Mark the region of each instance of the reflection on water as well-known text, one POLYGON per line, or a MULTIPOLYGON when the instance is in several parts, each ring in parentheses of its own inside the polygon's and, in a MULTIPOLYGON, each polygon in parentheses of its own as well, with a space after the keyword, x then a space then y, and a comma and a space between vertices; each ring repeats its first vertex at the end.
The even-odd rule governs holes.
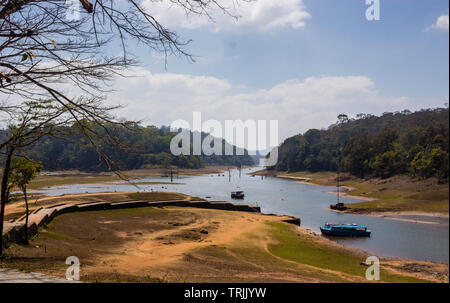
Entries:
MULTIPOLYGON (((335 202, 335 195, 327 193, 334 188, 303 184, 292 180, 277 178, 245 175, 256 168, 244 170, 240 179, 238 170, 231 171, 230 181, 227 173, 223 175, 211 175, 181 178, 173 182, 184 182, 176 185, 139 185, 138 189, 134 186, 124 182, 103 185, 91 184, 60 186, 38 191, 51 195, 57 195, 75 193, 150 191, 175 191, 212 200, 231 201, 230 192, 237 190, 245 190, 245 200, 233 200, 233 203, 250 204, 259 205, 263 213, 289 214, 301 218, 303 226, 319 233, 319 226, 326 222, 340 222, 355 223, 368 226, 372 231, 371 238, 350 238, 336 239, 337 242, 359 248, 373 253, 380 256, 434 261, 448 264, 449 258, 449 239, 448 218, 435 218, 437 224, 424 224, 386 219, 378 217, 337 213, 329 210, 328 205, 335 202)), ((136 181, 140 182, 151 181, 160 181, 167 182, 168 178, 145 178, 136 181)), ((346 197, 341 197, 344 203, 358 202, 359 200, 346 197)), ((420 215, 411 219, 420 220, 420 215)))

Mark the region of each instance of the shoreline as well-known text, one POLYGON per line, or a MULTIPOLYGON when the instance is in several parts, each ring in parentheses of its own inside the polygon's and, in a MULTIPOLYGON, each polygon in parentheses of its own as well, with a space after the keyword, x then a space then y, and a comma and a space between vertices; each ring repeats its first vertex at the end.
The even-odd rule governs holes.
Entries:
MULTIPOLYGON (((44 171, 34 180, 30 183, 29 188, 31 190, 38 190, 58 186, 65 186, 75 184, 112 184, 116 182, 127 181, 132 183, 135 180, 143 178, 170 178, 170 168, 149 168, 145 169, 130 170, 121 172, 122 178, 113 172, 86 172, 70 170, 71 171, 44 171)), ((201 168, 193 169, 183 168, 178 170, 178 176, 183 177, 198 176, 212 174, 223 174, 234 166, 223 166, 213 165, 201 168)), ((176 168, 174 174, 174 177, 177 173, 176 168)))
MULTIPOLYGON (((335 212, 360 215, 376 216, 387 219, 394 220, 424 224, 443 224, 438 222, 405 218, 397 218, 391 216, 418 216, 440 218, 445 219, 449 218, 449 212, 433 212, 409 210, 401 210, 397 211, 393 210, 369 210, 366 208, 352 208, 350 207, 342 211, 329 210, 335 212)), ((299 183, 314 186, 332 187, 329 185, 325 185, 314 183, 312 178, 295 176, 291 176, 277 175, 277 171, 268 171, 264 169, 253 173, 255 175, 261 175, 274 177, 278 178, 294 180, 299 183)), ((378 198, 351 194, 352 191, 358 190, 357 188, 350 186, 340 186, 342 190, 339 195, 351 198, 361 200, 360 202, 356 202, 354 203, 367 202, 371 202, 381 200, 378 198)), ((337 191, 327 191, 327 193, 333 194, 337 194, 337 191)), ((347 203, 347 205, 351 205, 353 203, 347 203)))
MULTIPOLYGON (((443 225, 444 223, 432 221, 403 218, 397 218, 392 216, 417 216, 437 218, 448 219, 450 214, 446 213, 428 212, 420 211, 387 211, 383 212, 375 211, 360 211, 349 208, 343 211, 329 210, 339 213, 355 214, 360 215, 376 216, 385 219, 422 224, 443 225)), ((331 187, 328 185, 323 185, 312 183, 312 179, 307 177, 287 176, 280 176, 276 175, 276 172, 270 173, 266 170, 261 170, 250 174, 253 175, 260 175, 286 179, 294 180, 298 183, 314 186, 324 186, 331 187)), ((379 200, 378 198, 362 196, 360 195, 352 195, 351 192, 357 190, 357 188, 349 186, 339 186, 342 190, 339 195, 364 201, 375 201, 379 200)), ((327 191, 327 193, 333 194, 337 194, 337 191, 327 191)))
MULTIPOLYGON (((195 222, 186 221, 185 223, 174 225, 168 229, 167 233, 164 232, 166 238, 160 240, 165 242, 163 243, 158 242, 158 238, 152 238, 151 241, 161 249, 166 249, 168 253, 174 247, 178 245, 184 249, 186 254, 192 254, 190 247, 207 247, 211 248, 213 244, 219 245, 215 242, 217 231, 221 230, 220 234, 226 239, 227 243, 234 243, 230 237, 229 239, 229 232, 227 228, 217 230, 218 227, 223 226, 224 221, 218 225, 210 223, 210 214, 217 214, 214 220, 222 220, 223 216, 229 217, 231 221, 226 226, 232 226, 240 236, 245 236, 245 233, 242 233, 242 228, 247 225, 251 227, 261 226, 262 222, 278 222, 287 228, 297 233, 301 237, 298 241, 311 241, 326 248, 327 253, 339 251, 346 252, 344 256, 359 256, 363 259, 372 253, 361 249, 339 243, 315 233, 305 227, 288 224, 287 220, 293 219, 291 216, 267 214, 258 212, 238 211, 234 210, 230 211, 226 211, 218 209, 204 209, 196 207, 191 207, 185 210, 189 212, 194 212, 199 214, 203 213, 205 217, 201 225, 195 222), (192 240, 184 240, 188 242, 178 243, 181 239, 177 236, 173 237, 169 235, 176 235, 171 231, 174 227, 178 228, 182 231, 194 228, 201 230, 207 229, 209 232, 200 232, 205 241, 197 241, 197 236, 193 237, 192 240), (232 222, 238 222, 233 220, 238 220, 242 226, 238 229, 232 222), (210 234, 212 238, 208 238, 210 234)), ((147 207, 139 207, 143 202, 134 201, 122 202, 122 199, 114 199, 114 196, 121 198, 122 195, 130 195, 130 193, 117 193, 115 194, 105 193, 99 196, 104 196, 103 202, 98 202, 92 201, 79 203, 81 201, 85 201, 84 196, 94 198, 93 200, 98 200, 88 194, 80 194, 72 195, 73 202, 64 201, 69 197, 62 197, 54 200, 43 208, 34 212, 37 217, 36 225, 40 225, 41 220, 46 221, 57 216, 56 214, 49 214, 47 218, 39 215, 40 211, 45 214, 51 210, 61 211, 63 213, 68 213, 63 210, 67 208, 69 210, 77 205, 77 207, 82 208, 86 214, 90 213, 89 211, 101 210, 106 212, 117 211, 126 213, 131 211, 132 216, 127 218, 132 220, 138 213, 146 211, 147 207), (104 207, 107 205, 115 205, 118 207, 112 207, 115 209, 108 210, 104 207), (65 202, 65 205, 58 204, 61 202, 65 202), (129 207, 130 210, 124 210, 129 207), (136 215, 132 214, 136 211, 136 215)), ((442 276, 445 282, 446 273, 443 269, 443 263, 418 260, 389 257, 384 257, 380 259, 389 271, 395 273, 397 270, 401 275, 410 277, 423 278, 437 282, 443 281, 431 275, 429 270, 426 268, 440 268, 440 272, 442 272, 442 276), (412 273, 407 270, 411 267, 416 267, 420 270, 412 273)), ((179 196, 180 202, 168 201, 165 202, 159 201, 153 205, 158 205, 162 206, 164 205, 169 206, 168 210, 177 211, 180 207, 170 208, 171 205, 176 206, 181 203, 179 206, 184 205, 200 203, 201 204, 210 203, 214 206, 214 202, 189 201, 189 195, 185 199, 179 196)), ((133 262, 133 256, 112 255, 106 257, 106 261, 117 257, 123 258, 124 262, 133 262)), ((112 221, 105 221, 103 217, 100 217, 100 222, 104 227, 109 225, 112 221)), ((138 228, 138 233, 133 233, 132 240, 135 237, 142 237, 142 229, 138 228)), ((323 267, 325 265, 320 264, 316 265, 315 269, 328 271, 328 269, 323 267)), ((136 251, 140 251, 139 246, 147 244, 142 244, 141 240, 136 239, 137 243, 136 251)), ((153 207, 150 212, 161 212, 163 208, 153 207)), ((171 261, 175 261, 180 260, 174 252, 171 256, 171 261)), ((125 263, 122 266, 126 274, 129 264, 125 263)), ((56 254, 58 254, 58 250, 49 248, 49 252, 56 254)), ((72 213, 76 216, 84 216, 79 211, 72 213)), ((149 258, 152 260, 152 264, 156 260, 150 256, 146 257, 141 255, 142 258, 149 258)), ((309 279, 309 276, 299 276, 298 279, 309 279)), ((31 245, 29 249, 38 251, 39 249, 31 245)), ((169 222, 171 224, 178 219, 170 218, 169 222)), ((139 265, 133 265, 135 270, 139 271, 139 265)), ((122 232, 120 237, 127 237, 126 233, 122 232)), ((44 234, 48 233, 43 224, 44 234)), ((226 242, 217 242, 223 246, 226 242)), ((54 239, 50 241, 59 241, 59 238, 54 239)), ((180 216, 179 220, 184 219, 184 216, 180 216)), ((348 273, 343 272, 344 276, 348 276, 348 273)), ((100 268, 103 268, 102 265, 96 265, 100 268)), ((165 219, 162 219, 164 224, 166 224, 165 219)), ((151 202, 145 205, 151 206, 151 202)), ((119 222, 115 218, 113 222, 119 222)), ((61 244, 55 244, 58 248, 61 244)), ((72 237, 70 234, 66 238, 72 237)), ((155 255, 159 251, 154 251, 155 255)), ((267 230, 265 227, 261 230, 267 230)), ((130 246, 126 245, 128 250, 130 246)), ((242 206, 234 206, 239 208, 242 206)), ((62 223, 66 227, 66 223, 62 223)), ((161 265, 165 265, 164 261, 161 265)), ((298 263, 303 265, 303 262, 298 263)), ((256 243, 260 243, 258 240, 256 243)), ((230 245, 234 244, 226 244, 230 245)))
POLYGON ((433 221, 427 221, 426 218, 422 218, 422 220, 418 219, 403 218, 399 217, 393 217, 396 216, 418 216, 423 217, 445 219, 449 219, 449 216, 447 214, 435 213, 431 213, 410 211, 388 212, 356 212, 349 210, 342 211, 330 209, 329 210, 336 213, 352 214, 366 216, 377 217, 388 220, 392 220, 406 222, 421 224, 440 225, 446 225, 445 223, 433 221))
MULTIPOLYGON (((356 190, 356 188, 349 186, 341 186, 339 187, 345 190, 341 191, 340 190, 340 195, 351 198, 353 198, 365 201, 373 201, 380 200, 377 198, 369 197, 357 195, 353 195, 349 192, 356 190)), ((312 179, 310 178, 305 177, 287 176, 277 176, 276 174, 272 175, 268 174, 267 176, 275 177, 278 178, 296 180, 297 183, 305 184, 308 185, 313 186, 317 186, 332 187, 328 185, 322 185, 314 183, 312 183, 312 179)), ((325 191, 328 193, 333 194, 337 194, 337 191, 325 191)), ((262 175, 264 174, 260 174, 258 175, 262 175)))
MULTIPOLYGON (((352 191, 356 189, 351 189, 353 190, 347 190, 341 191, 339 192, 340 196, 349 197, 347 198, 352 198, 365 201, 373 201, 380 200, 377 198, 367 197, 363 196, 353 195, 349 193, 348 192, 348 191, 352 191)), ((333 194, 337 194, 337 191, 327 191, 327 193, 333 194)), ((344 186, 341 187, 344 188, 344 186)), ((307 184, 306 182, 305 184, 307 184)), ((350 186, 349 188, 351 188, 350 186)))
MULTIPOLYGON (((410 222, 419 223, 430 224, 428 221, 423 220, 423 222, 420 220, 416 220, 405 218, 397 218, 387 217, 390 215, 399 215, 399 212, 393 212, 389 213, 384 213, 369 214, 363 213, 354 213, 355 214, 369 215, 373 215, 381 217, 385 219, 398 220, 404 220, 402 221, 409 220, 410 222)), ((295 182, 304 182, 305 184, 312 185, 321 186, 316 184, 308 182, 303 181, 304 180, 312 180, 308 178, 296 177, 290 177, 286 179, 293 179, 298 180, 295 182), (298 181, 299 179, 302 180, 302 181, 298 181)), ((420 212, 406 212, 405 215, 420 215, 420 212)), ((70 196, 76 197, 77 196, 82 196, 85 194, 80 194, 78 195, 67 195, 63 198, 65 199, 70 198, 70 196)), ((102 193, 92 193, 88 195, 95 196, 100 194, 102 193)), ((350 190, 354 188, 347 186, 346 185, 346 190, 350 190)), ((432 214, 429 216, 439 216, 439 214, 432 214)), ((106 194, 110 195, 114 195, 114 193, 110 192, 106 194)), ((355 248, 354 247, 347 245, 344 246, 351 248, 355 248)), ((441 224, 441 223, 432 222, 431 224, 441 224)), ((280 178, 284 178, 281 175, 280 178)), ((51 196, 47 198, 51 199, 51 196)), ((353 213, 351 211, 348 213, 353 213)))
POLYGON ((435 213, 431 213, 412 211, 401 211, 399 212, 388 212, 381 214, 372 213, 367 215, 379 217, 385 219, 406 222, 421 224, 442 225, 446 224, 441 222, 422 220, 424 219, 429 218, 450 219, 448 214, 435 213), (424 217, 426 218, 416 219, 408 218, 394 217, 395 216, 413 216, 424 217))

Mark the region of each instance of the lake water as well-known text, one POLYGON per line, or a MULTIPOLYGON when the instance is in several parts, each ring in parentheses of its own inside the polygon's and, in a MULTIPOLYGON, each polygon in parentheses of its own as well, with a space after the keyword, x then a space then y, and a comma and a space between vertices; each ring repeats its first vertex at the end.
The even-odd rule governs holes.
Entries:
MULTIPOLYGON (((224 176, 212 175, 174 178, 174 182, 180 182, 185 184, 161 185, 141 185, 137 188, 127 183, 107 184, 87 184, 51 187, 47 189, 36 191, 50 195, 59 195, 72 193, 101 192, 167 191, 179 192, 198 197, 221 201, 230 201, 237 204, 255 204, 261 207, 263 213, 285 214, 300 217, 302 226, 320 234, 319 226, 327 222, 355 223, 368 226, 372 231, 371 238, 339 238, 334 240, 340 243, 362 249, 378 256, 434 261, 449 264, 449 218, 435 218, 436 224, 427 224, 386 219, 380 217, 337 213, 329 210, 329 205, 335 202, 336 195, 328 192, 336 190, 332 187, 317 186, 299 183, 294 180, 270 177, 252 176, 246 174, 260 168, 244 169, 240 177, 238 170, 232 170, 230 180, 226 172, 224 176), (230 191, 245 190, 245 200, 231 200, 230 191)), ((170 181, 170 178, 144 178, 136 181, 142 182, 147 181, 170 181)), ((341 197, 342 202, 347 203, 357 202, 361 200, 346 197, 341 197)), ((414 216, 407 219, 420 220, 420 216, 414 216)))

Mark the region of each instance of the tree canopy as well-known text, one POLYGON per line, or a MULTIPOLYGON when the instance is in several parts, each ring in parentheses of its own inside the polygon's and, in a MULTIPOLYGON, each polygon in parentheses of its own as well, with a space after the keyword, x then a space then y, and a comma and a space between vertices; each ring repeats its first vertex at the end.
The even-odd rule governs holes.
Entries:
POLYGON ((347 171, 357 176, 362 177, 372 176, 384 178, 399 174, 409 174, 416 177, 425 178, 436 176, 439 180, 448 182, 449 174, 449 113, 448 108, 438 108, 436 109, 426 109, 412 113, 408 110, 392 113, 385 113, 379 117, 368 114, 360 114, 354 119, 348 119, 347 115, 342 114, 338 115, 338 122, 325 130, 311 129, 304 133, 286 139, 280 147, 278 162, 272 169, 288 171, 336 171, 340 167, 342 171, 347 171))
MULTIPOLYGON (((123 170, 134 169, 156 166, 164 167, 175 166, 182 168, 198 168, 208 164, 215 165, 252 165, 253 161, 246 150, 243 156, 235 155, 231 156, 223 155, 187 155, 173 156, 170 151, 170 141, 177 134, 165 126, 158 128, 154 126, 144 127, 136 123, 131 127, 123 127, 112 124, 105 128, 116 137, 123 147, 119 147, 115 142, 96 142, 98 148, 103 153, 108 155, 118 168, 123 170)), ((108 171, 108 166, 88 139, 80 135, 78 128, 73 126, 57 126, 51 135, 46 135, 39 139, 21 152, 35 161, 41 161, 46 170, 60 170, 75 169, 87 171, 108 171)), ((5 136, 6 130, 0 131, 0 141, 5 136)), ((202 138, 206 137, 207 133, 202 133, 202 138)), ((103 132, 99 128, 98 132, 103 132)))

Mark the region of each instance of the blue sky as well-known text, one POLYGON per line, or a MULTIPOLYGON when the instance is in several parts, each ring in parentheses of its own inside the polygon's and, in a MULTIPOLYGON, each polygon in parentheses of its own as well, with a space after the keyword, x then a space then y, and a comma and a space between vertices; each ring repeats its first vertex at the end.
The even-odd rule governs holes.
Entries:
POLYGON ((195 63, 189 63, 183 58, 169 57, 166 70, 161 55, 142 48, 132 47, 132 51, 141 59, 142 67, 135 71, 141 78, 122 85, 122 90, 110 98, 128 105, 121 114, 131 118, 142 119, 145 124, 169 124, 175 119, 192 120, 192 110, 201 111, 205 119, 278 119, 280 140, 311 128, 327 127, 340 112, 352 115, 362 112, 379 114, 385 111, 443 106, 448 101, 449 61, 448 0, 381 0, 380 21, 368 21, 365 16, 367 6, 364 0, 256 0, 265 5, 250 4, 237 10, 243 17, 235 24, 234 19, 218 15, 217 22, 212 24, 192 16, 184 24, 173 9, 164 6, 152 7, 164 25, 177 31, 184 40, 193 39, 187 50, 198 57, 195 63))

